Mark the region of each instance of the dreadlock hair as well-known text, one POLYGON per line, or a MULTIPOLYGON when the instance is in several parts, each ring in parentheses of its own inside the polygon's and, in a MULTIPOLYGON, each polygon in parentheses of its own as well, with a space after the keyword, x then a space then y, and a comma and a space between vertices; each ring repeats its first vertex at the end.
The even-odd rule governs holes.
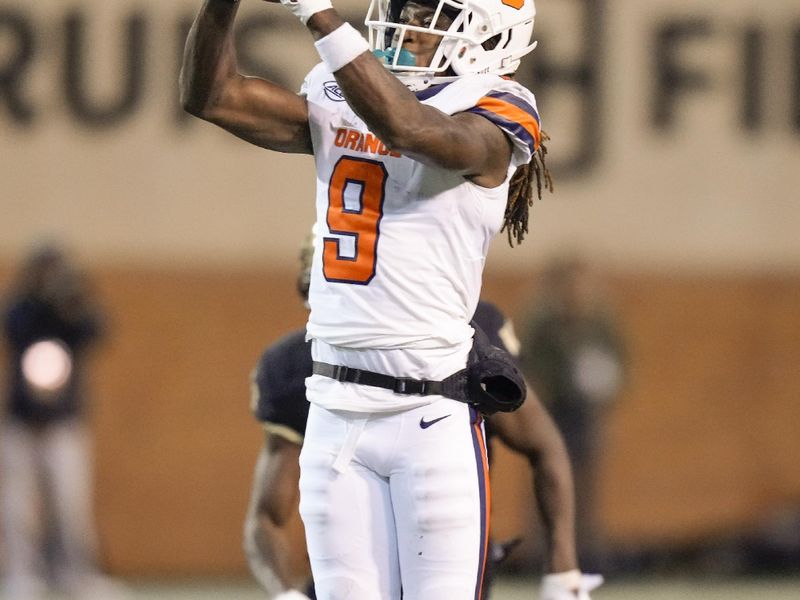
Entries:
POLYGON ((535 179, 537 197, 541 200, 543 189, 547 189, 552 193, 554 189, 553 180, 545 162, 547 148, 545 144, 551 138, 542 130, 540 144, 529 163, 519 167, 510 180, 508 198, 501 231, 507 230, 509 245, 513 248, 515 239, 517 244, 521 243, 528 232, 529 209, 533 204, 533 183, 535 179))

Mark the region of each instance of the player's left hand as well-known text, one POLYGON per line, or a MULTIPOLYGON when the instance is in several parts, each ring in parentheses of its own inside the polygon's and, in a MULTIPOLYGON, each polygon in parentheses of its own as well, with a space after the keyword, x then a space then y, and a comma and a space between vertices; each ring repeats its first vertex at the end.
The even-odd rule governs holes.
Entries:
POLYGON ((589 593, 601 585, 604 580, 603 575, 591 574, 582 574, 577 568, 576 570, 553 574, 549 574, 543 577, 538 600, 591 600, 589 593))

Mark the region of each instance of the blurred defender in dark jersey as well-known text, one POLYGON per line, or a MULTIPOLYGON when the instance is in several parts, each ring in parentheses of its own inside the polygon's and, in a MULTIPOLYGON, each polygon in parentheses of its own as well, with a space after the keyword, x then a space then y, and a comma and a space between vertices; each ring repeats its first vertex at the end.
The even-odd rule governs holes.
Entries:
MULTIPOLYGON (((312 372, 311 344, 305 341, 305 331, 301 329, 290 333, 265 350, 252 376, 253 391, 252 410, 265 429, 265 440, 256 465, 252 495, 246 521, 244 543, 250 569, 270 598, 278 600, 299 600, 314 598, 313 586, 293 570, 293 558, 306 547, 297 519, 299 496, 299 457, 305 431, 309 407, 305 394, 305 380, 312 372)), ((534 473, 535 493, 547 539, 547 563, 539 598, 543 600, 589 600, 589 592, 603 581, 600 576, 580 574, 576 556, 574 526, 574 493, 569 461, 561 435, 538 399, 529 389, 526 402, 514 413, 496 413, 487 418, 487 435, 499 438, 507 447, 528 458, 534 473)), ((511 323, 493 304, 481 301, 473 318, 494 344, 516 355, 519 348, 511 323)), ((307 298, 312 250, 307 244, 301 252, 302 269, 298 281, 298 291, 303 298, 307 298)), ((492 553, 495 562, 503 559, 508 545, 495 544, 492 553)), ((484 597, 488 597, 488 580, 484 586, 484 597)), ((487 579, 492 577, 488 568, 487 579)))

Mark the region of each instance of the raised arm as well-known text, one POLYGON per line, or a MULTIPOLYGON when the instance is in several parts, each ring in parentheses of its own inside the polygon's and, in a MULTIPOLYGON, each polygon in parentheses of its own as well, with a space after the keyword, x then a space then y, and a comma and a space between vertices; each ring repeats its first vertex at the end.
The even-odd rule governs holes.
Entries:
POLYGON ((212 123, 249 142, 264 148, 285 152, 311 154, 312 150, 308 120, 308 108, 304 97, 266 80, 244 76, 238 72, 233 35, 233 25, 239 4, 230 0, 206 0, 193 24, 186 42, 180 80, 181 103, 187 112, 212 123))

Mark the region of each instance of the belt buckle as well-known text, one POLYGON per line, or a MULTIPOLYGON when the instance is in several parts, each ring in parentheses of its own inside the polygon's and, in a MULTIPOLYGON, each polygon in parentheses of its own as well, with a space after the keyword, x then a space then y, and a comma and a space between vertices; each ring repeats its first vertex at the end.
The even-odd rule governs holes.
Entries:
POLYGON ((348 371, 348 367, 341 365, 337 365, 334 379, 340 382, 347 382, 348 371))
POLYGON ((411 378, 396 378, 394 388, 395 393, 410 395, 413 394, 424 395, 428 395, 428 386, 431 382, 427 380, 418 380, 411 378))
POLYGON ((415 392, 409 391, 410 384, 415 381, 411 378, 407 378, 399 377, 395 379, 394 392, 400 394, 411 394, 415 392))

